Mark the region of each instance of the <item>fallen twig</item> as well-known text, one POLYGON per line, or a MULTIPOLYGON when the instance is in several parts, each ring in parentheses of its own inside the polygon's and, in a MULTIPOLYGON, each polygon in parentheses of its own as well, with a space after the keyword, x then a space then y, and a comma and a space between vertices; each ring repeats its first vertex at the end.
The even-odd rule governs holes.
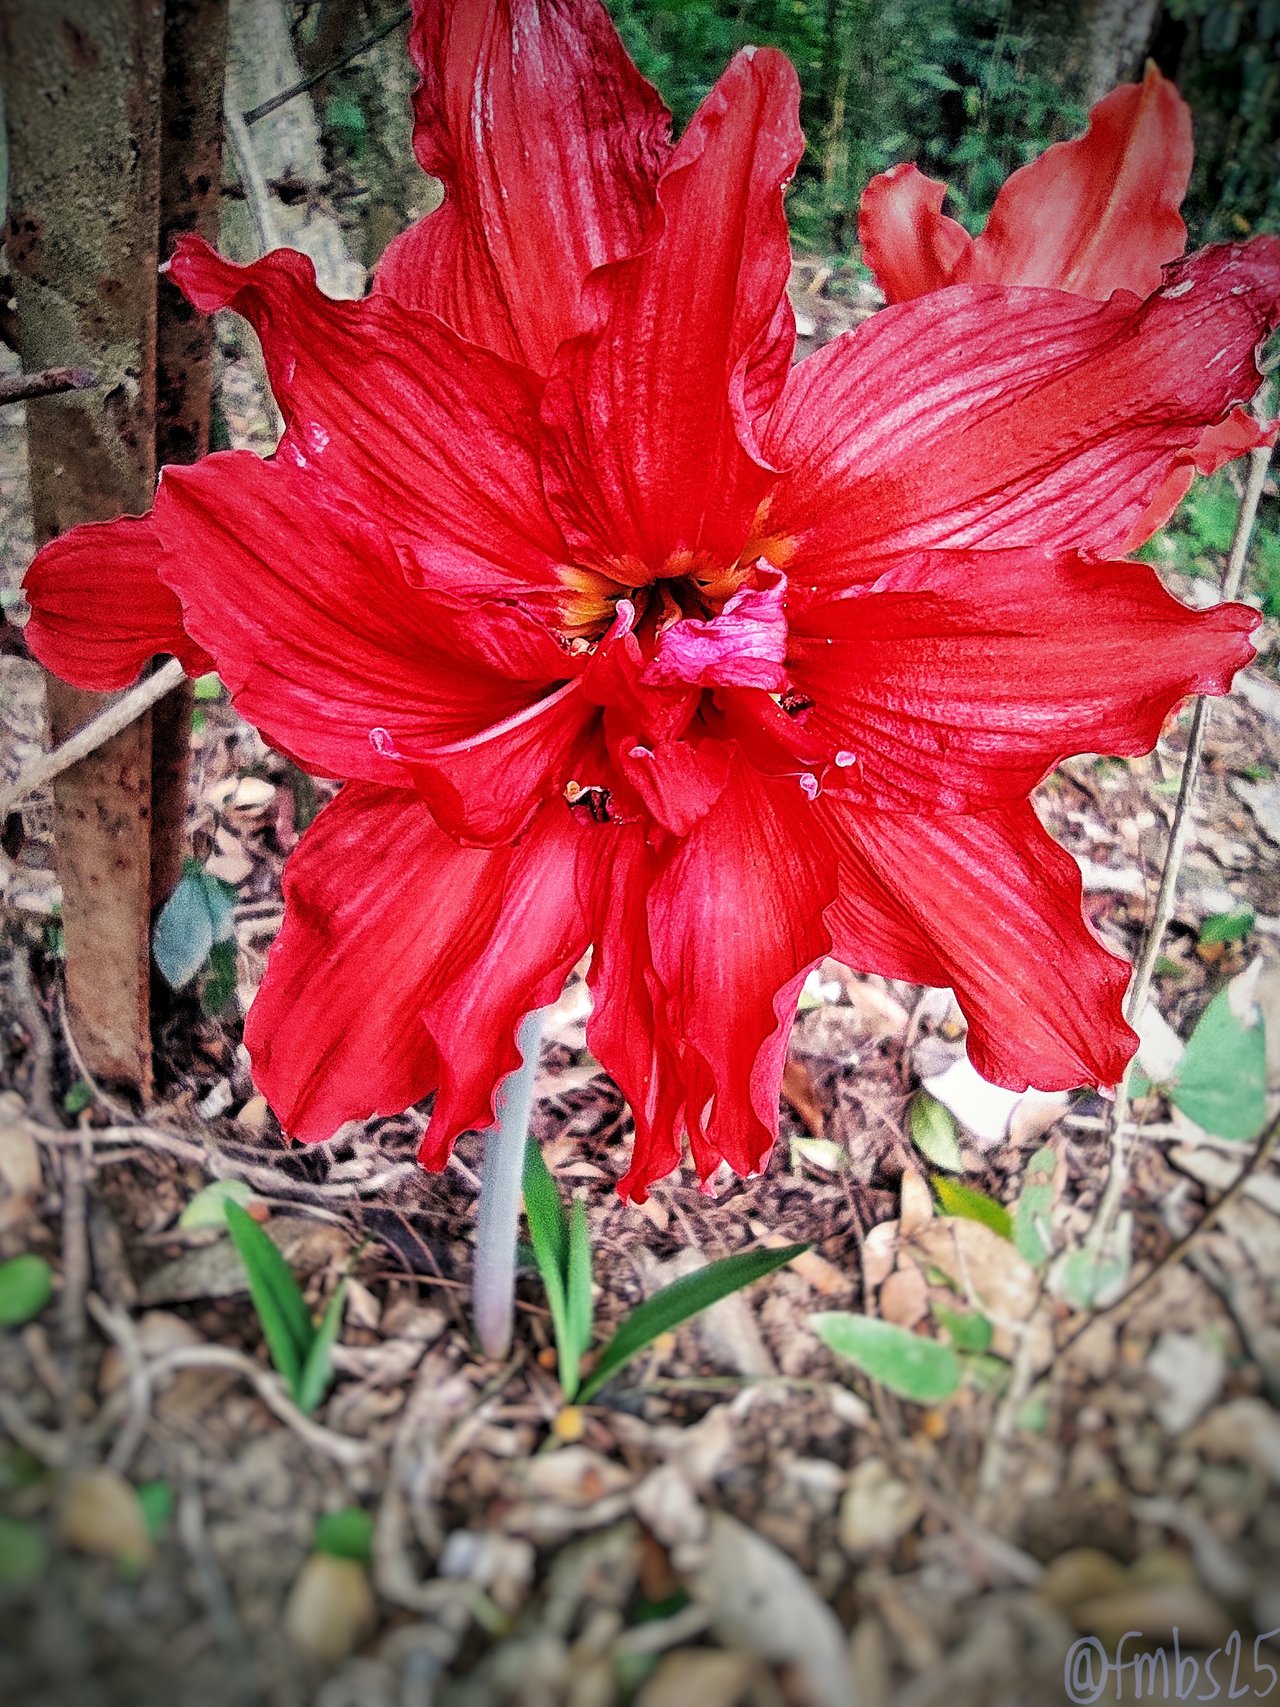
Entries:
POLYGON ((411 17, 411 7, 405 6, 385 21, 374 31, 342 55, 241 115, 244 124, 250 126, 267 116, 356 59, 405 23, 411 17))
POLYGON ((71 1460, 71 1445, 68 1439, 27 1420, 14 1396, 0 1389, 0 1431, 8 1435, 20 1448, 46 1467, 56 1469, 65 1467, 71 1460))
POLYGON ((59 1309, 62 1336, 67 1348, 76 1349, 83 1343, 85 1336, 85 1309, 90 1276, 90 1265, 87 1226, 87 1195, 85 1154, 81 1148, 68 1148, 62 1158, 62 1290, 59 1309))
POLYGON ((1243 1195, 1251 1178, 1266 1164, 1280 1139, 1280 1115, 1276 1115, 1267 1125, 1257 1140, 1251 1153, 1231 1183, 1213 1203, 1208 1206, 1200 1218, 1153 1266, 1143 1277, 1109 1303, 1092 1309, 1086 1321, 1073 1332, 1058 1352, 1059 1358, 1069 1350, 1098 1319, 1132 1304, 1151 1287, 1160 1275, 1180 1262, 1197 1239, 1214 1225, 1225 1211, 1243 1195))
POLYGON ((348 1468, 363 1463, 372 1455, 374 1448, 370 1443, 339 1434, 314 1421, 289 1399, 279 1378, 236 1349, 219 1345, 176 1348, 149 1361, 146 1372, 153 1383, 161 1376, 187 1368, 214 1368, 225 1369, 239 1375, 250 1383, 267 1407, 308 1446, 348 1468))
POLYGON ((99 385, 98 375, 89 370, 66 367, 53 367, 37 372, 0 376, 0 407, 39 398, 75 391, 93 389, 99 385))
POLYGON ((185 679, 183 665, 173 658, 112 702, 60 746, 36 759, 13 783, 0 790, 0 821, 19 802, 79 762, 129 726, 185 679))
POLYGON ((112 1309, 95 1294, 89 1293, 86 1302, 89 1312, 102 1330, 117 1346, 125 1363, 129 1408, 125 1423, 112 1446, 107 1462, 109 1467, 122 1474, 126 1472, 143 1438, 150 1413, 152 1394, 151 1373, 133 1322, 127 1311, 112 1309))

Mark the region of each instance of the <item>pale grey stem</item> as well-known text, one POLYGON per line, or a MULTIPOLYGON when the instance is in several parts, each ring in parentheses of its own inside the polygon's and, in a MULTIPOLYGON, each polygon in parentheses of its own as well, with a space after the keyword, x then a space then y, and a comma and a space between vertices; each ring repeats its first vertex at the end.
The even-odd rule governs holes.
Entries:
POLYGON ((510 1350, 514 1320, 515 1259, 524 1162, 543 1024, 543 1010, 535 1010, 523 1020, 516 1040, 523 1064, 504 1081, 497 1096, 498 1121, 486 1139, 478 1214, 472 1288, 474 1329, 484 1354, 495 1361, 505 1358, 510 1350))
POLYGON ((257 160, 248 126, 239 110, 229 99, 223 104, 227 138, 231 145, 246 201, 258 238, 262 253, 281 247, 268 187, 257 160))
POLYGON ((171 659, 115 700, 57 748, 39 757, 10 785, 0 789, 0 821, 21 800, 75 764, 126 728, 178 685, 185 675, 182 663, 171 659))
MULTIPOLYGON (((1192 828, 1192 804, 1212 702, 1201 696, 1195 703, 1173 818, 1154 909, 1126 1002, 1126 1017, 1135 1025, 1145 1009, 1166 930, 1173 912, 1181 866, 1192 828)), ((1132 1062, 1118 1087, 1111 1118, 1111 1164, 1089 1240, 1099 1249, 1116 1223, 1128 1178, 1129 1135, 1127 1122, 1132 1062)), ((1270 446, 1252 450, 1222 590, 1224 602, 1238 598, 1254 525, 1272 454, 1270 446)))

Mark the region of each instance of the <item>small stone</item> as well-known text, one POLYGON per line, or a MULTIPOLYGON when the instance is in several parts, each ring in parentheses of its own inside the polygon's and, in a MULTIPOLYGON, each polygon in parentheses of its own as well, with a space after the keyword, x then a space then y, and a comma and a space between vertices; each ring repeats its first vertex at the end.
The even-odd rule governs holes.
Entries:
POLYGON ((910 1486, 895 1475, 883 1459, 871 1457, 860 1462, 852 1472, 840 1506, 839 1537, 845 1552, 854 1557, 891 1546, 912 1529, 922 1514, 923 1506, 918 1496, 910 1486))
POLYGON ((1126 1569, 1114 1558, 1096 1548, 1081 1547, 1071 1549, 1055 1558, 1046 1568, 1039 1587, 1040 1598, 1049 1606, 1062 1611, 1069 1611, 1079 1603, 1096 1600, 1124 1589, 1128 1581, 1126 1569))
POLYGON ((284 1632, 299 1654, 318 1665, 333 1666, 348 1658, 371 1635, 377 1623, 377 1609, 367 1573, 359 1562, 316 1552, 308 1557, 290 1592, 283 1614, 284 1632))
POLYGON ((269 1108, 266 1097, 259 1093, 249 1098, 235 1116, 236 1124, 245 1128, 255 1136, 261 1136, 265 1130, 269 1116, 269 1108))
POLYGON ((152 1546, 143 1509, 131 1484, 113 1470, 101 1468, 76 1474, 65 1489, 60 1516, 61 1536, 67 1545, 79 1551, 136 1566, 150 1562, 152 1546))
POLYGON ((576 1444, 582 1440, 585 1433, 585 1421, 581 1407, 569 1405, 561 1408, 552 1423, 552 1432, 556 1439, 566 1445, 576 1444))

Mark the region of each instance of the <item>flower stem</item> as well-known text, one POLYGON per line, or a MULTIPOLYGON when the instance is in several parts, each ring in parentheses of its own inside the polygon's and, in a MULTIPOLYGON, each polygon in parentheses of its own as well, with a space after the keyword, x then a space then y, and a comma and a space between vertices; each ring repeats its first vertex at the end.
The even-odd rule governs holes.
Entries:
MULTIPOLYGON (((1173 819, 1154 909, 1126 1002, 1126 1016, 1135 1027, 1146 1006, 1166 929, 1172 916, 1181 866, 1192 828, 1192 804, 1202 756, 1211 702, 1200 696, 1194 708, 1173 819)), ((1118 1087, 1110 1123, 1112 1138, 1111 1166, 1089 1241, 1099 1250, 1111 1233, 1119 1213, 1128 1177, 1128 1118, 1132 1062, 1118 1087)), ((1254 525, 1272 454, 1270 446, 1252 450, 1222 590, 1225 603, 1238 598, 1254 525)))
POLYGON ((514 1316, 515 1257, 525 1154, 543 1023, 542 1009, 525 1016, 516 1040, 523 1064, 504 1081, 497 1095, 497 1121, 486 1141, 478 1216, 472 1287, 474 1328, 485 1356, 500 1361, 511 1350, 514 1316))

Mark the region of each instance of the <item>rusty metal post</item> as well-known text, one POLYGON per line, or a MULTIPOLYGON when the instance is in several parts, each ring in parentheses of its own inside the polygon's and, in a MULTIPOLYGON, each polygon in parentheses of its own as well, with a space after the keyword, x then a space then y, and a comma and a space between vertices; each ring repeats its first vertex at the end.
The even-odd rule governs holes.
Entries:
MULTIPOLYGON (((222 0, 169 0, 168 31, 164 0, 0 0, 0 63, 4 63, 10 154, 8 247, 17 300, 20 353, 28 370, 69 362, 95 370, 102 381, 98 391, 34 402, 27 407, 33 524, 40 544, 80 522, 144 512, 152 502, 157 456, 183 461, 205 448, 208 419, 208 334, 184 320, 169 290, 157 325, 160 247, 184 224, 210 229, 216 209, 224 12, 222 0), (188 182, 179 157, 185 146, 197 163, 188 182), (157 418, 157 372, 163 386, 163 409, 157 418), (174 75, 167 87, 165 52, 174 75)), ((171 888, 180 862, 189 706, 176 695, 59 779, 55 786, 55 833, 63 894, 67 1000, 73 1032, 90 1071, 105 1080, 150 1090, 149 944, 152 907, 171 888)), ((49 681, 50 735, 60 742, 101 708, 104 698, 49 681)))

